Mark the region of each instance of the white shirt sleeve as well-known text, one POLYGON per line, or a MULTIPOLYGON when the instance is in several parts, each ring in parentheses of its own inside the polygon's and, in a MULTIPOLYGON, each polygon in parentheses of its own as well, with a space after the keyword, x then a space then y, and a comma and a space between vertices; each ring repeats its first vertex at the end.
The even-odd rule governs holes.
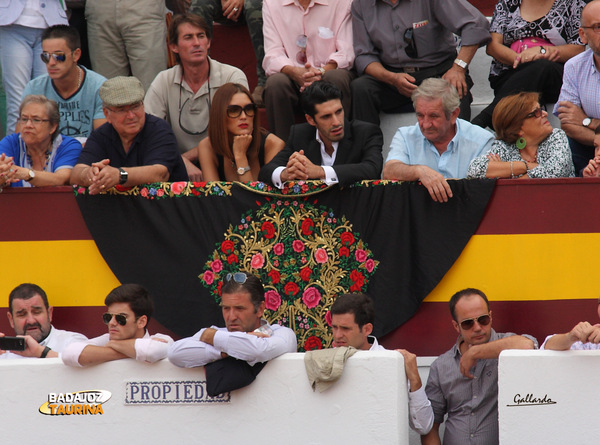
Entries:
POLYGON ((281 189, 283 188, 283 184, 281 179, 281 175, 282 171, 287 167, 281 166, 279 166, 273 171, 272 176, 272 182, 277 188, 281 189))
POLYGON ((412 429, 421 435, 426 435, 432 428, 434 421, 433 411, 429 400, 425 392, 425 387, 424 386, 413 392, 409 392, 409 423, 412 429))
POLYGON ((104 346, 108 343, 109 339, 109 334, 103 334, 103 335, 86 341, 80 342, 74 342, 69 344, 63 351, 60 355, 60 357, 65 365, 76 367, 83 367, 79 362, 79 358, 82 352, 86 346, 91 345, 100 346, 104 346))
POLYGON ((322 167, 324 170, 326 177, 324 181, 327 185, 331 185, 336 184, 339 182, 337 175, 337 174, 333 168, 333 167, 329 166, 325 166, 323 165, 322 167))
POLYGON ((175 342, 168 347, 168 358, 170 362, 177 366, 187 368, 202 366, 222 358, 221 351, 209 344, 199 341, 204 329, 202 329, 193 336, 175 342))
POLYGON ((169 336, 161 334, 156 334, 148 338, 139 338, 135 340, 136 360, 150 363, 154 363, 167 357, 167 352, 170 345, 173 344, 173 339, 169 336))
POLYGON ((213 341, 214 345, 217 350, 222 351, 235 358, 246 361, 252 366, 260 362, 265 362, 277 357, 285 353, 297 351, 297 341, 295 333, 291 329, 276 324, 271 326, 273 333, 271 337, 259 337, 242 332, 231 332, 219 330, 215 335, 213 341))

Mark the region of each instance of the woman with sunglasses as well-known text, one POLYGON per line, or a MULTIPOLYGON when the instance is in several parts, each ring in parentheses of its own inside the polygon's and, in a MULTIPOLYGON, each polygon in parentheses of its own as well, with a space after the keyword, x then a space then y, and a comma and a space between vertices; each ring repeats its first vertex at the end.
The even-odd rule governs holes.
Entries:
POLYGON ((538 93, 522 92, 502 99, 495 108, 493 115, 493 124, 497 134, 497 139, 493 144, 488 154, 475 158, 471 163, 467 172, 467 178, 541 178, 574 177, 574 169, 571 154, 566 135, 561 129, 553 129, 547 118, 548 113, 540 107, 538 93))
POLYGON ((23 187, 55 186, 68 184, 72 169, 77 162, 82 147, 80 143, 73 138, 61 135, 58 130, 60 115, 57 103, 41 95, 27 95, 20 105, 17 129, 21 132, 7 136, 0 141, 0 191, 4 186, 23 187))
MULTIPOLYGON (((257 108, 248 89, 239 84, 227 83, 218 89, 213 98, 209 116, 208 137, 202 140, 196 149, 204 180, 209 181, 256 181, 261 166, 269 162, 284 146, 284 141, 260 128, 257 108)), ((195 154, 190 150, 189 155, 195 154)))

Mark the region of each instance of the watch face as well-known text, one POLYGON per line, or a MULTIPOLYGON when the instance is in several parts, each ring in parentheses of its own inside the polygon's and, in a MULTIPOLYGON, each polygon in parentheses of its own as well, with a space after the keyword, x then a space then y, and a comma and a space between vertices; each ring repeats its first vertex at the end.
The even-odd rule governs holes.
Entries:
POLYGON ((582 124, 584 127, 588 127, 590 125, 591 121, 590 117, 586 118, 582 121, 582 124))

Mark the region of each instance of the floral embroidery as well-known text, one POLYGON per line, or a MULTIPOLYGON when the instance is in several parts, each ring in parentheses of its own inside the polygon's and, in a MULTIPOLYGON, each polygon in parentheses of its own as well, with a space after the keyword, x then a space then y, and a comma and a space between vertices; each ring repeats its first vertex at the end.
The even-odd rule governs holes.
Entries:
POLYGON ((208 288, 216 301, 220 301, 220 293, 222 282, 227 273, 242 271, 254 274, 260 278, 265 287, 265 316, 270 322, 288 326, 296 332, 300 352, 331 346, 332 339, 330 330, 331 318, 329 309, 337 296, 349 292, 364 292, 379 263, 344 216, 339 217, 325 207, 312 205, 305 198, 281 197, 266 197, 258 210, 245 212, 240 219, 240 223, 232 224, 205 263, 204 271, 198 276, 202 284, 208 288))
MULTIPOLYGON (((116 195, 139 196, 151 200, 155 199, 190 196, 231 196, 232 183, 228 182, 162 182, 146 184, 132 187, 125 187, 118 185, 102 193, 110 195, 116 195)), ((80 186, 74 186, 75 195, 84 195, 88 193, 88 189, 80 186)))

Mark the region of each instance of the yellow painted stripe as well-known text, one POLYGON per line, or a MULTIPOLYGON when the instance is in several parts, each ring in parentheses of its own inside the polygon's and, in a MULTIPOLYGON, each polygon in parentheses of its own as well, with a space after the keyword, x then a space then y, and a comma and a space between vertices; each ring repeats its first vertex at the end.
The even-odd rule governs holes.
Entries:
POLYGON ((472 287, 483 290, 491 300, 504 301, 519 301, 573 299, 597 299, 600 294, 600 288, 597 278, 600 267, 600 233, 577 233, 573 234, 480 235, 473 236, 457 261, 434 290, 429 294, 425 301, 432 302, 447 302, 453 293, 465 288, 472 287))
POLYGON ((6 307, 8 303, 8 296, 12 289, 21 283, 30 282, 37 284, 46 291, 51 305, 56 306, 104 306, 103 302, 108 292, 120 284, 106 263, 92 240, 72 240, 70 241, 50 241, 0 242, 0 256, 3 260, 0 284, 0 307, 6 307))

